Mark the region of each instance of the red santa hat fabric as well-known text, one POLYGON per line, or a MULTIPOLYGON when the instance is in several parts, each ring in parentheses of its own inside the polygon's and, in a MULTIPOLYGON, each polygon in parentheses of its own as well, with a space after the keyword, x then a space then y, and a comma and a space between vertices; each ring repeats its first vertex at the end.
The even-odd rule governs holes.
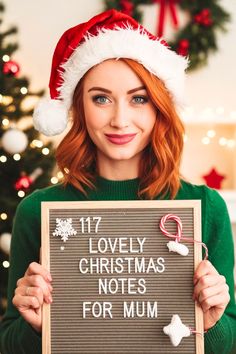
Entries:
POLYGON ((68 112, 71 106, 74 91, 78 83, 90 68, 108 59, 117 58, 129 58, 135 60, 143 65, 147 69, 162 80, 172 97, 175 104, 180 106, 183 101, 183 93, 185 73, 188 64, 188 60, 169 49, 164 41, 154 36, 132 18, 127 15, 113 9, 102 13, 85 22, 67 30, 60 39, 55 49, 53 57, 49 86, 51 99, 45 99, 41 100, 35 109, 33 117, 35 128, 44 134, 50 136, 59 134, 65 130, 68 119, 68 112))

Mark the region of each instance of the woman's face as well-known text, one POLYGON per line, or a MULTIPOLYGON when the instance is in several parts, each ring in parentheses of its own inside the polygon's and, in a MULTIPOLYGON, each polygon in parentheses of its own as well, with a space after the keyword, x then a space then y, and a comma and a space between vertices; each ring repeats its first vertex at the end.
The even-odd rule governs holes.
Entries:
POLYGON ((107 60, 91 69, 86 76, 84 82, 83 99, 85 118, 88 133, 91 139, 97 148, 97 157, 100 168, 102 163, 128 160, 132 169, 132 162, 137 163, 140 159, 141 153, 149 142, 156 118, 156 110, 149 98, 146 90, 141 80, 125 62, 118 60, 107 60))

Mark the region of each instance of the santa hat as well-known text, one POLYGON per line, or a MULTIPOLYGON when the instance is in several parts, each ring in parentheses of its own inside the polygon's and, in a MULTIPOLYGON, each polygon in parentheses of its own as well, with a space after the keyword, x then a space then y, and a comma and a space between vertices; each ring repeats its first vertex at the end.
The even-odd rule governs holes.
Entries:
POLYGON ((185 72, 188 64, 188 60, 169 49, 164 41, 154 36, 132 18, 127 15, 113 9, 102 13, 85 22, 67 30, 60 39, 57 45, 53 56, 50 81, 49 84, 51 99, 42 99, 35 109, 33 117, 35 128, 44 134, 50 136, 62 133, 66 127, 68 119, 68 112, 71 106, 75 88, 80 80, 90 68, 108 59, 117 58, 127 58, 132 59, 140 63, 148 70, 162 80, 172 97, 175 104, 180 105, 182 101, 185 72))

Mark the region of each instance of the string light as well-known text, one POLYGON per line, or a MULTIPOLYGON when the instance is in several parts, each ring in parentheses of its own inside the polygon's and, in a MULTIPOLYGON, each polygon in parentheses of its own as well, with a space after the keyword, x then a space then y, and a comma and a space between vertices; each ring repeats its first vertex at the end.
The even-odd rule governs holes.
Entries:
POLYGON ((20 90, 20 91, 23 95, 27 94, 28 90, 26 87, 22 87, 20 90))
POLYGON ((43 146, 43 142, 39 140, 35 139, 31 142, 30 146, 33 148, 37 147, 38 148, 44 147, 43 146))
POLYGON ((214 123, 231 124, 236 122, 236 110, 227 111, 224 106, 219 106, 215 108, 211 107, 206 107, 198 111, 195 107, 189 106, 180 111, 180 115, 182 119, 185 123, 192 123, 194 124, 199 123, 203 123, 203 124, 211 122, 214 123))
POLYGON ((8 62, 10 59, 10 57, 9 56, 5 54, 6 55, 3 55, 2 59, 4 62, 8 62))
POLYGON ((1 95, 1 103, 6 106, 11 104, 13 101, 13 97, 11 96, 5 96, 1 95))
POLYGON ((235 140, 231 139, 230 138, 227 142, 227 147, 232 148, 234 148, 236 144, 235 140))
POLYGON ((25 192, 21 190, 18 191, 18 195, 21 199, 22 198, 25 196, 25 192))
POLYGON ((53 184, 57 184, 58 182, 58 178, 56 177, 52 177, 51 180, 52 185, 53 184))
POLYGON ((208 137, 204 137, 202 138, 202 142, 205 146, 206 145, 210 144, 210 138, 208 137))
POLYGON ((219 145, 223 146, 227 145, 227 139, 223 137, 222 136, 219 140, 219 145))
MULTIPOLYGON (((220 136, 218 140, 218 144, 223 147, 226 147, 232 149, 236 147, 236 140, 231 138, 232 139, 227 139, 226 137, 220 136)), ((215 137, 217 134, 217 132, 213 129, 211 129, 207 131, 206 136, 205 136, 201 139, 201 143, 205 145, 209 145, 211 143, 211 139, 215 137)), ((184 142, 187 140, 184 136, 184 142)))
POLYGON ((1 213, 0 218, 1 216, 1 219, 5 221, 7 218, 8 217, 6 213, 1 213))
POLYGON ((9 268, 10 264, 8 261, 3 261, 2 264, 4 268, 9 268))
POLYGON ((6 110, 7 112, 11 112, 11 113, 16 111, 16 106, 12 104, 8 106, 7 106, 6 110))
POLYGON ((7 161, 7 157, 5 155, 1 155, 0 158, 0 162, 5 163, 7 161))
POLYGON ((50 151, 49 150, 48 148, 43 148, 42 150, 42 154, 47 155, 48 155, 50 151))
POLYGON ((5 127, 7 127, 9 124, 9 120, 6 118, 5 117, 2 121, 2 125, 5 127))
POLYGON ((13 158, 15 161, 19 161, 21 159, 21 155, 17 153, 13 155, 13 158))
POLYGON ((62 172, 60 170, 57 174, 58 179, 62 179, 64 176, 62 172))
POLYGON ((207 131, 207 136, 210 138, 214 138, 216 134, 215 130, 212 129, 207 131))

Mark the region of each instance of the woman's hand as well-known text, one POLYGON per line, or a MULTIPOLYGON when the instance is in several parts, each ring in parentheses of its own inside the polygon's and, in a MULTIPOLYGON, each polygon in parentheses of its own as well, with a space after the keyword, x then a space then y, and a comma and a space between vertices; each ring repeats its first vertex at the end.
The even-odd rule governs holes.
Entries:
POLYGON ((212 264, 208 261, 202 261, 197 268, 194 275, 194 291, 193 298, 199 303, 202 308, 204 315, 204 330, 207 330, 214 326, 224 313, 226 307, 230 300, 229 289, 225 277, 219 274, 212 264))
POLYGON ((17 281, 17 286, 15 290, 15 295, 12 301, 14 305, 18 310, 21 315, 36 331, 41 332, 42 328, 42 306, 44 302, 48 304, 52 302, 51 291, 52 293, 52 288, 51 283, 52 279, 50 273, 44 268, 39 264, 34 262, 29 265, 23 277, 17 281))

